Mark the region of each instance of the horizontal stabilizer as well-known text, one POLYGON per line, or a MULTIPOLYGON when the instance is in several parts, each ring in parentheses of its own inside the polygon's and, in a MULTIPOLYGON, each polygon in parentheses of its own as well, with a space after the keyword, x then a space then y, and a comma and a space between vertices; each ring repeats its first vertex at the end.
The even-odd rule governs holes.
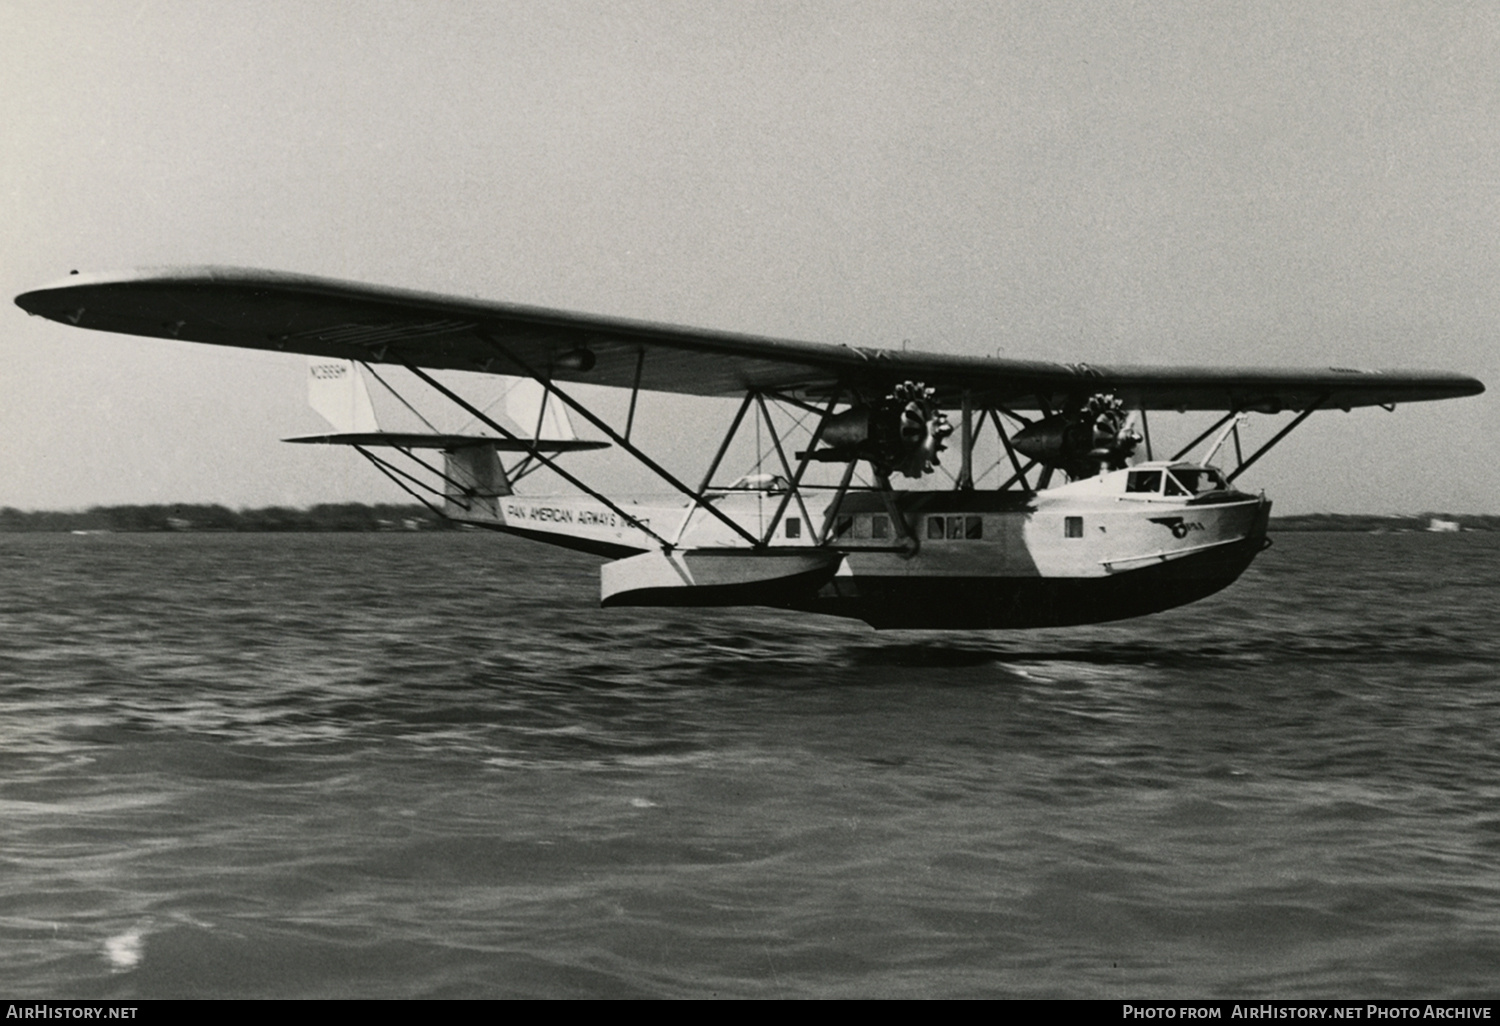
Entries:
POLYGON ((373 431, 298 436, 282 439, 287 442, 415 449, 434 449, 451 450, 483 445, 491 446, 495 451, 512 452, 569 452, 609 448, 609 442, 569 439, 545 439, 533 440, 497 438, 492 436, 431 433, 408 433, 373 431))

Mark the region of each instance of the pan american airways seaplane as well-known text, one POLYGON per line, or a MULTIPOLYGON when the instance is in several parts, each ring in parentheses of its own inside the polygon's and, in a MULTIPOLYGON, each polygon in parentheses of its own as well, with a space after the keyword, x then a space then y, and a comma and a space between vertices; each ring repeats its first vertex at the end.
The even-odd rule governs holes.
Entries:
POLYGON ((1117 620, 1184 605, 1227 587, 1268 544, 1269 499, 1237 488, 1240 476, 1315 411, 1444 399, 1481 393, 1479 380, 1447 372, 1086 365, 908 352, 752 337, 253 270, 192 268, 72 276, 15 300, 28 313, 84 328, 309 356, 310 399, 335 430, 288 441, 350 445, 404 489, 446 518, 602 556, 603 606, 770 606, 856 618, 878 628, 1031 628, 1117 620), (645 392, 739 398, 738 407, 697 485, 684 482, 631 440, 638 399, 645 392), (395 367, 469 416, 470 430, 383 431, 375 418, 366 374, 414 409, 388 382, 395 367), (665 497, 612 498, 563 466, 571 452, 611 446, 629 455, 662 480, 665 497), (1155 458, 1147 416, 1156 411, 1215 411, 1220 419, 1168 459, 1155 458), (479 405, 456 391, 450 370, 502 376, 509 386, 502 404, 479 405), (573 394, 580 383, 629 390, 624 424, 613 425, 573 394), (718 484, 726 453, 753 423, 762 471, 718 484), (522 497, 512 486, 541 466, 578 488, 578 494, 522 497), (1264 444, 1246 456, 1240 426, 1251 414, 1295 414, 1264 444), (956 469, 950 486, 932 487, 944 454, 956 469), (990 467, 977 475, 979 443, 988 425, 990 467), (577 438, 569 413, 589 423, 600 438, 577 438), (1232 448, 1237 463, 1227 471, 1213 461, 1232 448), (918 485, 897 489, 897 475, 918 485))

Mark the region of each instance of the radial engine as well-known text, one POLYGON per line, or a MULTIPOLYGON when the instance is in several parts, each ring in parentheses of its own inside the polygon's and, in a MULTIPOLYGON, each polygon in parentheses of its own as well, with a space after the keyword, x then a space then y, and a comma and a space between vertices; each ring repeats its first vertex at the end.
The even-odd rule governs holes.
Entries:
POLYGON ((858 405, 827 420, 820 438, 826 446, 811 453, 810 459, 825 462, 845 462, 855 459, 867 459, 878 473, 885 475, 898 472, 910 478, 918 478, 933 471, 953 427, 933 399, 935 389, 908 381, 897 385, 889 395, 874 403, 858 405))
POLYGON ((1063 470, 1073 480, 1091 477, 1104 470, 1112 470, 1124 468, 1141 440, 1141 435, 1135 431, 1121 400, 1109 394, 1095 394, 1080 409, 1051 416, 1028 426, 1014 435, 1010 441, 1016 450, 1046 466, 1063 470))

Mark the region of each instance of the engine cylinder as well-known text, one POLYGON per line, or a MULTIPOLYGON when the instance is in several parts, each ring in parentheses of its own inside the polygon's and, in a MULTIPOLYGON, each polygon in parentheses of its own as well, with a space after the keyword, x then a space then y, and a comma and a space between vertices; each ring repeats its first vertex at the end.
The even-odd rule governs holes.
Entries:
POLYGON ((905 381, 877 404, 856 406, 828 419, 820 439, 827 447, 813 452, 812 457, 823 462, 866 458, 879 473, 888 475, 896 471, 914 479, 932 471, 946 438, 954 429, 933 400, 933 389, 905 381))
POLYGON ((1011 444, 1019 452, 1047 466, 1062 469, 1074 480, 1094 475, 1102 469, 1117 469, 1126 465, 1141 439, 1131 427, 1121 401, 1109 395, 1095 395, 1077 412, 1053 415, 1026 427, 1011 437, 1011 444))

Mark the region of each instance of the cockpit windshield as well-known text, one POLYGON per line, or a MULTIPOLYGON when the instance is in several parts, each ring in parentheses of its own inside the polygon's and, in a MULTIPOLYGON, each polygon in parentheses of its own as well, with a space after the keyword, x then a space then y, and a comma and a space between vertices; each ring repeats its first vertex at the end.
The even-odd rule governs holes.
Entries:
POLYGON ((1174 467, 1169 470, 1155 469, 1130 470, 1125 487, 1126 494, 1149 495, 1160 495, 1182 498, 1229 489, 1223 476, 1218 470, 1206 467, 1174 467))
MULTIPOLYGON (((1208 492, 1226 490, 1228 486, 1220 471, 1212 468, 1173 468, 1169 475, 1182 485, 1186 494, 1203 494, 1208 492)), ((1185 494, 1172 492, 1169 487, 1168 494, 1185 494)))

